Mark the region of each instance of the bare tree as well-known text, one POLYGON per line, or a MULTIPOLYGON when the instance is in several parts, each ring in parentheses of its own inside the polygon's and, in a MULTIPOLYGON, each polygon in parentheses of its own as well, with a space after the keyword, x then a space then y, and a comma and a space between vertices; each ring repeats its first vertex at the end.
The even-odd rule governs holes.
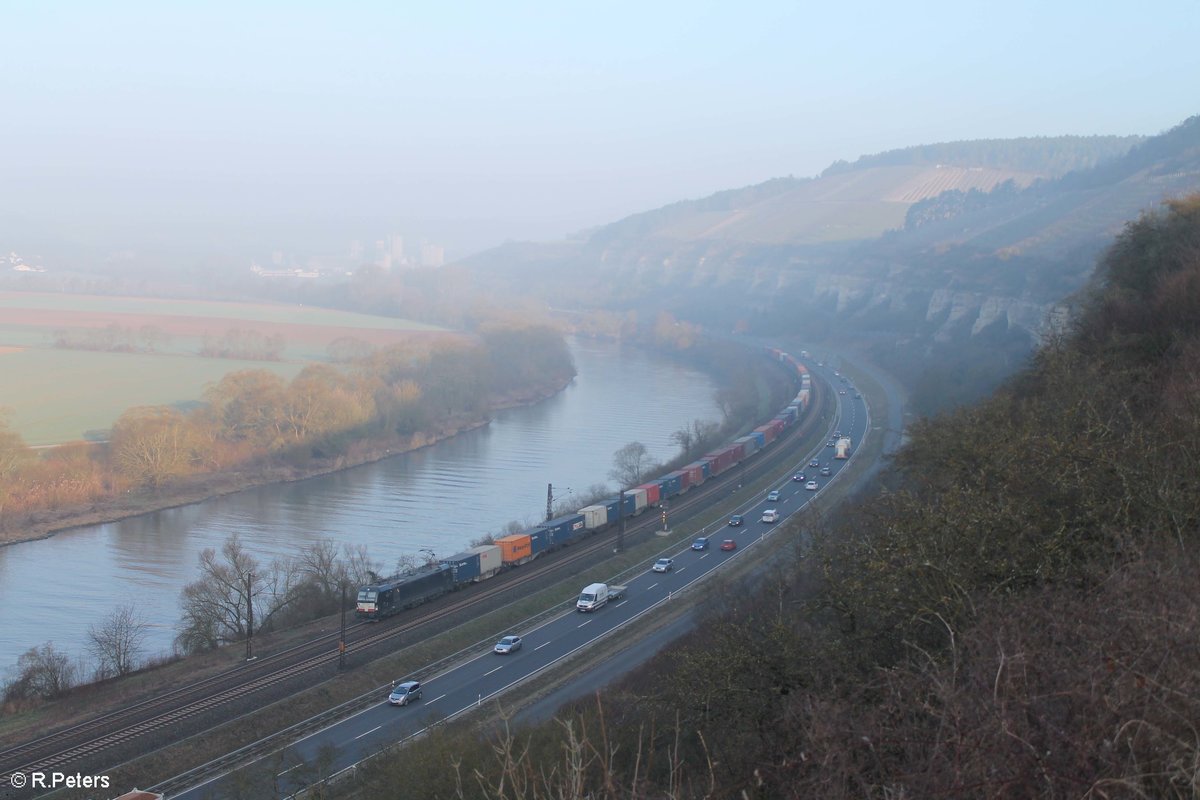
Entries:
POLYGON ((338 558, 338 546, 332 539, 325 539, 312 543, 301 551, 298 565, 304 577, 319 589, 320 593, 327 598, 337 597, 342 587, 349 584, 346 563, 338 558))
POLYGON ((365 544, 352 545, 343 545, 346 574, 352 588, 369 584, 377 581, 380 577, 381 564, 371 559, 365 544))
POLYGON ((290 603, 302 572, 300 565, 296 561, 277 560, 269 567, 262 567, 254 557, 244 549, 238 536, 234 534, 225 541, 219 557, 215 549, 207 548, 199 556, 200 576, 198 580, 185 586, 181 593, 182 617, 177 643, 186 652, 210 649, 223 643, 244 640, 250 631, 249 622, 252 617, 255 631, 269 626, 274 616, 290 603))
POLYGON ((626 487, 636 486, 642 482, 643 478, 655 465, 649 457, 647 449, 642 443, 634 441, 617 450, 614 455, 614 468, 609 472, 609 476, 621 486, 626 487))
POLYGON ((6 686, 5 695, 6 699, 42 697, 47 699, 61 696, 76 684, 79 672, 78 668, 65 653, 58 652, 50 641, 41 646, 31 648, 17 659, 17 677, 6 686))
POLYGON ((144 641, 148 631, 148 624, 132 605, 122 605, 112 611, 102 624, 89 626, 87 649, 98 661, 98 672, 101 677, 126 675, 137 668, 144 641))

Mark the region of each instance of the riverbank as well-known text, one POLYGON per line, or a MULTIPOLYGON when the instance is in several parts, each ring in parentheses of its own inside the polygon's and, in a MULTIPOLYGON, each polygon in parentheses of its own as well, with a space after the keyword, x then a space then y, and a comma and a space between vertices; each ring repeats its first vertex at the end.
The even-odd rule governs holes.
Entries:
POLYGON ((360 466, 421 449, 490 423, 495 412, 510 408, 534 405, 562 392, 574 380, 573 376, 557 383, 495 398, 485 415, 469 418, 452 418, 434 430, 406 436, 376 437, 357 441, 347 448, 347 452, 332 458, 316 459, 301 467, 286 465, 266 465, 256 468, 223 473, 188 476, 156 490, 133 490, 102 503, 91 504, 85 508, 68 508, 34 513, 25 523, 16 523, 12 529, 0 530, 0 547, 44 539, 75 528, 113 522, 157 511, 184 506, 262 486, 299 481, 360 466))

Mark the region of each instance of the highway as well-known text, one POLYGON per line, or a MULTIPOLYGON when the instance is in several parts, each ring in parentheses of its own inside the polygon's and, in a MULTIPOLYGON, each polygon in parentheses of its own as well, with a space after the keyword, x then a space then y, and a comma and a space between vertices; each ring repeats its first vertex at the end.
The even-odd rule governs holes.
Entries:
MULTIPOLYGON (((695 534, 712 537, 708 548, 699 552, 689 547, 659 554, 674 559, 673 572, 651 573, 649 559, 644 572, 623 583, 628 587, 624 597, 592 613, 567 611, 532 628, 496 632, 496 638, 512 632, 523 637, 523 649, 506 656, 488 650, 423 681, 423 698, 406 707, 392 707, 387 701, 387 688, 380 689, 379 703, 316 732, 290 746, 281 760, 266 758, 261 766, 278 764, 274 780, 284 794, 303 789, 308 771, 301 766, 332 758, 327 775, 349 768, 390 746, 421 734, 428 726, 453 719, 492 700, 515 685, 531 679, 669 602, 692 603, 699 596, 695 591, 680 595, 714 570, 742 557, 773 537, 787 519, 812 503, 849 462, 834 459, 835 449, 823 440, 817 450, 802 455, 774 486, 781 493, 778 501, 766 501, 767 490, 735 512, 745 516, 745 524, 734 528, 720 521, 695 534), (774 524, 760 522, 763 510, 777 508, 782 518, 774 524), (805 489, 805 482, 790 479, 798 471, 818 482, 818 490, 805 489), (823 478, 809 463, 814 460, 830 469, 831 475, 823 478), (719 545, 726 538, 736 541, 736 550, 723 552, 719 545)), ((838 401, 831 428, 852 439, 851 459, 870 423, 863 401, 829 369, 810 367, 815 379, 825 379, 833 388, 838 401)), ((199 800, 224 796, 228 774, 170 796, 172 800, 199 800)), ((603 650, 596 649, 596 660, 603 658, 603 650)))

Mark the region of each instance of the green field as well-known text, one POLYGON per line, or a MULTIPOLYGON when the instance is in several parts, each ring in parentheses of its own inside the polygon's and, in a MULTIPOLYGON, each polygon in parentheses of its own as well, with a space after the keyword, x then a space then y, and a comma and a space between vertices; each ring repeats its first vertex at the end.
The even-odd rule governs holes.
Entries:
POLYGON ((131 406, 170 405, 185 408, 200 401, 206 386, 239 369, 268 369, 288 379, 300 372, 306 363, 327 360, 329 343, 348 336, 378 347, 447 331, 441 328, 407 320, 295 305, 198 301, 44 293, 0 292, 0 409, 8 409, 10 425, 31 445, 50 445, 85 438, 102 438, 118 417, 131 406), (164 334, 151 353, 130 353, 52 348, 55 330, 63 329, 90 336, 111 326, 133 332, 150 327, 164 334), (208 358, 197 355, 206 338, 217 340, 235 328, 281 338, 284 362, 208 358))
POLYGON ((244 361, 163 355, 110 353, 32 348, 13 352, 0 352, 0 374, 4 375, 0 391, 0 406, 11 411, 10 423, 29 445, 51 445, 84 438, 105 438, 105 432, 127 408, 142 405, 176 405, 184 408, 200 399, 207 384, 218 382, 227 373, 243 369, 267 369, 289 379, 303 370, 304 363, 244 361))

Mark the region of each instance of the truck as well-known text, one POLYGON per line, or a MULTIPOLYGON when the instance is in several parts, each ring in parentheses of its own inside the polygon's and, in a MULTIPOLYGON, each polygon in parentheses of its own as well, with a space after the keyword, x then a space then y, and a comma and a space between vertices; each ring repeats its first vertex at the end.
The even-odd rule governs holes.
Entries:
POLYGON ((851 445, 851 439, 848 437, 842 437, 837 440, 836 445, 835 458, 843 460, 849 458, 849 456, 851 445))
POLYGON ((603 583, 592 583, 585 587, 577 600, 576 609, 580 612, 589 612, 597 610, 611 600, 618 600, 624 595, 626 587, 622 586, 610 585, 603 583))

